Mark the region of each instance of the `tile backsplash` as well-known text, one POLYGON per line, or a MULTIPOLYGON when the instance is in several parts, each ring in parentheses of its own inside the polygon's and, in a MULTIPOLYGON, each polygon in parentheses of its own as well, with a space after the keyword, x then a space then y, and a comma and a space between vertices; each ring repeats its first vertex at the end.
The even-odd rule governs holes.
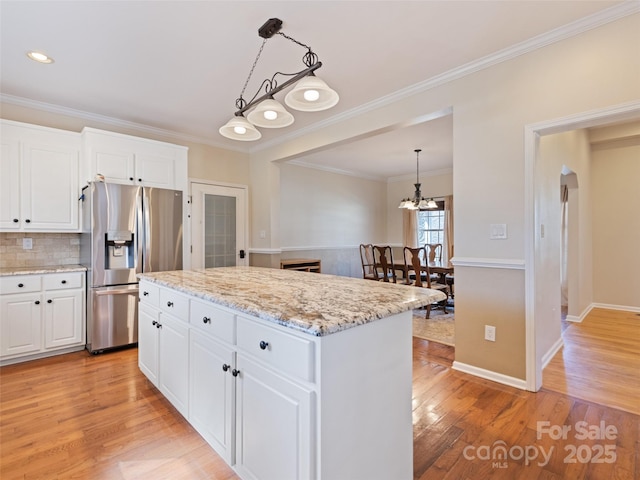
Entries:
POLYGON ((0 237, 0 268, 51 266, 75 264, 79 264, 79 256, 80 234, 74 233, 37 233, 33 232, 23 233, 13 233, 1 232, 0 237), (23 242, 25 238, 32 240, 32 249, 23 249, 23 242))

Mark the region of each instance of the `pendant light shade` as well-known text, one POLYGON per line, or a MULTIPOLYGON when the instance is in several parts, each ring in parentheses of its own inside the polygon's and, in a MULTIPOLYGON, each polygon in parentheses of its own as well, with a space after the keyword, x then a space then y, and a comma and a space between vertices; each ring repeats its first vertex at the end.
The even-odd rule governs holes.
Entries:
POLYGON ((225 137, 235 140, 244 141, 252 141, 260 139, 262 135, 255 127, 255 126, 242 116, 235 116, 219 129, 219 133, 225 137))
POLYGON ((261 101, 247 116, 247 120, 255 126, 267 128, 281 128, 291 125, 294 121, 293 115, 285 109, 281 103, 272 98, 261 101))
POLYGON ((305 111, 310 112, 326 110, 336 105, 339 100, 339 96, 336 91, 330 88, 324 81, 312 74, 299 80, 294 87, 285 97, 285 103, 291 108, 300 111, 305 111))
POLYGON ((408 198, 402 199, 398 207, 411 210, 436 209, 437 205, 433 198, 426 200, 421 193, 421 184, 419 180, 419 154, 422 150, 420 149, 413 150, 416 154, 416 183, 414 184, 415 190, 413 198, 408 198))

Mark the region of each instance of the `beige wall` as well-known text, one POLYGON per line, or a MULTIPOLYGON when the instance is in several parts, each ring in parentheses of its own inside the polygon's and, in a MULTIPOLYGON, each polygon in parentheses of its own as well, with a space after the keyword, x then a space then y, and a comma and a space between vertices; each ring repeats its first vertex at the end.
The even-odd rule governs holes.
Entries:
POLYGON ((593 299, 594 303, 622 307, 640 308, 640 137, 636 137, 634 141, 635 145, 628 143, 604 149, 596 149, 592 152, 593 236, 593 299))
MULTIPOLYGON (((456 329, 464 333, 456 347, 456 362, 521 379, 526 377, 526 362, 524 356, 525 346, 525 320, 524 267, 525 247, 525 237, 534 233, 525 231, 524 126, 640 99, 640 59, 637 48, 640 43, 640 14, 635 14, 493 66, 325 127, 298 139, 257 152, 251 159, 266 162, 292 157, 308 150, 325 148, 332 143, 420 118, 424 115, 451 107, 453 111, 453 192, 455 199, 455 234, 456 256, 467 260, 467 266, 456 267, 456 329), (505 328, 498 326, 496 342, 487 342, 482 337, 488 314, 505 328), (489 224, 507 223, 508 239, 489 240, 489 224), (507 270, 472 266, 508 262, 517 267, 507 270)), ((389 211, 397 205, 397 198, 387 198, 389 211)), ((269 192, 263 191, 261 199, 268 202, 269 192)))

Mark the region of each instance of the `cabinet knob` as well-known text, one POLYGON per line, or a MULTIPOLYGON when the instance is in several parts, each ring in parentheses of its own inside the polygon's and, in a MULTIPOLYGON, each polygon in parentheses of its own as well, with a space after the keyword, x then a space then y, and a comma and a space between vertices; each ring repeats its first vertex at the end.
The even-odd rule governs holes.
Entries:
POLYGON ((19 221, 19 219, 15 218, 13 220, 14 223, 18 223, 19 221))
POLYGON ((239 375, 240 371, 236 369, 233 369, 232 371, 232 375, 235 377, 237 377, 239 375))
POLYGON ((30 223, 32 221, 30 219, 26 219, 25 221, 26 223, 30 223))
POLYGON ((269 343, 264 341, 260 341, 259 345, 260 349, 265 350, 266 350, 269 345, 269 343))
POLYGON ((62 284, 66 284, 68 282, 66 280, 62 280, 61 282, 62 284))
POLYGON ((40 303, 39 299, 38 301, 37 299, 35 302, 35 305, 39 305, 40 303))
POLYGON ((169 301, 167 303, 168 308, 169 307, 173 307, 173 302, 169 301))
POLYGON ((143 292, 143 296, 148 296, 149 294, 149 292, 145 291, 143 292))
POLYGON ((158 321, 156 324, 156 328, 162 328, 162 323, 161 325, 158 321))
POLYGON ((230 365, 226 364, 223 364, 222 368, 224 372, 226 372, 230 369, 230 365))
POLYGON ((24 286, 24 284, 23 283, 19 283, 18 286, 19 288, 23 288, 24 286))
POLYGON ((153 327, 154 326, 158 323, 158 322, 154 320, 152 322, 153 327))
POLYGON ((53 303, 52 302, 52 299, 48 299, 47 302, 49 304, 53 303))
POLYGON ((129 177, 129 180, 132 181, 135 179, 133 177, 129 177))
POLYGON ((203 317, 203 323, 211 323, 211 319, 212 318, 204 316, 206 317, 203 317))

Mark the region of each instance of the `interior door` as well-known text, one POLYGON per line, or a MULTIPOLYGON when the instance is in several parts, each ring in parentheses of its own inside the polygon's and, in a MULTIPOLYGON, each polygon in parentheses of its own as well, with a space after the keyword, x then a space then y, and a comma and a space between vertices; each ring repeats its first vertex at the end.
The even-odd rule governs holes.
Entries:
POLYGON ((191 182, 192 206, 192 268, 207 268, 242 265, 248 265, 248 255, 246 251, 247 222, 247 188, 216 185, 191 182))

